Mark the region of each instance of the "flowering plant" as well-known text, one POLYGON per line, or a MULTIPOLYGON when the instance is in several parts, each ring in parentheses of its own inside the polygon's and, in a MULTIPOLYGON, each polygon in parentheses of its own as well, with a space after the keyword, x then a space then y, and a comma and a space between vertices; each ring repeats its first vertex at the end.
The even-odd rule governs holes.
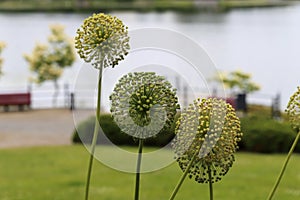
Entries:
POLYGON ((297 134, 291 147, 287 155, 286 159, 284 163, 277 179, 268 197, 268 200, 271 200, 273 197, 284 174, 289 161, 292 154, 299 140, 300 136, 300 88, 298 85, 297 90, 292 96, 291 96, 289 101, 287 107, 286 111, 289 118, 289 120, 293 129, 295 130, 297 134))
POLYGON ((210 189, 210 198, 213 199, 213 192, 212 183, 219 181, 228 172, 234 161, 234 153, 238 147, 237 145, 241 138, 242 134, 239 119, 238 119, 232 106, 224 101, 213 98, 206 99, 197 99, 183 112, 177 122, 175 133, 176 133, 176 137, 173 143, 173 147, 175 151, 175 158, 184 173, 176 187, 170 199, 174 199, 174 198, 186 176, 189 175, 190 178, 194 178, 199 183, 209 183, 210 189))
POLYGON ((173 89, 171 84, 162 76, 158 76, 153 72, 134 72, 123 76, 116 85, 110 97, 111 103, 111 112, 114 119, 121 129, 124 132, 138 139, 139 143, 137 164, 136 173, 135 192, 134 196, 135 200, 139 200, 140 171, 142 155, 143 145, 144 140, 154 136, 160 132, 165 127, 169 127, 173 121, 179 107, 178 100, 176 96, 176 89, 173 89))
POLYGON ((100 14, 95 14, 85 19, 83 24, 77 31, 77 35, 75 38, 75 47, 79 55, 84 61, 92 64, 92 66, 99 70, 97 103, 96 118, 93 137, 92 141, 90 158, 87 176, 85 195, 86 200, 89 198, 89 188, 93 162, 97 139, 98 135, 100 114, 101 100, 102 76, 103 69, 110 66, 114 67, 128 54, 129 48, 129 42, 128 29, 121 20, 117 18, 107 14, 99 13, 100 14))

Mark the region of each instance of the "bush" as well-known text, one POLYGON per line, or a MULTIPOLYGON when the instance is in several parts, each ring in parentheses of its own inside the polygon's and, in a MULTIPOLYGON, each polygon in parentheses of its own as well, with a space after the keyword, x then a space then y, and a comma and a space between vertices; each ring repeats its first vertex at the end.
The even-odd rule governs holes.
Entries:
MULTIPOLYGON (((105 137, 100 130, 97 140, 97 144, 105 144, 109 143, 108 139, 113 143, 117 145, 137 145, 138 142, 132 138, 132 136, 123 133, 114 121, 110 114, 104 114, 100 116, 100 125, 105 137)), ((93 133, 95 121, 95 117, 91 117, 81 123, 80 123, 78 127, 74 130, 72 139, 73 143, 80 143, 91 144, 93 133), (79 131, 80 137, 78 134, 79 131)), ((167 145, 174 137, 174 133, 175 123, 174 123, 171 128, 163 130, 158 134, 154 137, 145 140, 145 145, 148 146, 159 146, 159 147, 167 145)))
MULTIPOLYGON (((257 115, 253 115, 251 116, 245 117, 241 119, 241 124, 242 130, 244 135, 240 144, 240 149, 247 151, 265 153, 279 153, 288 152, 293 142, 296 135, 293 131, 288 123, 284 121, 277 121, 272 119, 257 115)), ((296 152, 300 152, 300 144, 298 144, 295 150, 296 152)))
MULTIPOLYGON (((243 134, 242 140, 239 145, 241 150, 244 151, 264 153, 284 153, 288 152, 294 140, 296 133, 291 128, 288 122, 284 121, 277 121, 272 119, 266 114, 258 109, 259 111, 250 113, 245 117, 241 118, 241 125, 244 136, 243 134)), ((130 136, 122 132, 112 119, 111 115, 105 114, 100 117, 100 124, 103 131, 107 137, 106 139, 103 134, 99 134, 97 144, 103 144, 108 143, 107 138, 114 144, 119 145, 137 145, 137 142, 130 136)), ((73 134, 73 143, 82 143, 91 144, 94 127, 95 117, 91 117, 85 121, 79 124, 79 125, 73 134), (78 132, 80 132, 80 137, 78 136, 78 132)), ((156 137, 147 139, 144 145, 153 146, 164 146, 172 140, 174 135, 175 122, 170 129, 161 131, 156 137)), ((295 152, 300 152, 300 143, 296 147, 295 152)))

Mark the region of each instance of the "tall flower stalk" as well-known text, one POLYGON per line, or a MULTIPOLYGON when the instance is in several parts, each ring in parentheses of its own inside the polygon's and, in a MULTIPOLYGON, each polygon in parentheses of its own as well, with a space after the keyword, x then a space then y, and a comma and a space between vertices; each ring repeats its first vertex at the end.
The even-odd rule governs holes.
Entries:
POLYGON ((136 171, 134 199, 139 200, 140 176, 142 159, 143 145, 145 140, 156 135, 163 129, 171 126, 179 107, 175 89, 173 89, 171 84, 162 76, 158 76, 153 72, 135 72, 123 76, 116 85, 110 97, 111 103, 111 112, 114 119, 123 132, 132 136, 139 143, 138 150, 136 171))
POLYGON ((99 126, 100 113, 101 101, 102 75, 104 68, 109 67, 114 67, 128 54, 129 48, 129 42, 128 29, 121 20, 115 17, 101 13, 99 14, 95 14, 85 19, 83 24, 77 31, 77 35, 75 39, 75 47, 79 55, 84 61, 92 64, 92 66, 99 70, 98 77, 98 89, 97 98, 96 117, 89 162, 86 185, 85 194, 85 199, 88 200, 89 196, 89 189, 91 176, 94 156, 100 124, 99 126))
POLYGON ((192 178, 199 183, 208 183, 210 200, 213 200, 213 183, 220 181, 224 175, 226 175, 235 160, 234 153, 238 147, 238 143, 240 140, 242 135, 240 126, 240 122, 231 105, 221 100, 213 98, 207 99, 198 99, 185 110, 183 112, 177 122, 177 125, 175 130, 176 136, 172 145, 175 151, 175 158, 183 172, 183 174, 175 188, 170 198, 170 200, 175 198, 186 177, 192 178))
POLYGON ((270 200, 272 199, 279 185, 284 174, 292 154, 299 140, 300 136, 300 87, 298 87, 296 92, 290 97, 290 100, 287 106, 286 112, 287 112, 292 128, 296 131, 297 134, 284 162, 282 168, 274 185, 267 199, 270 200))

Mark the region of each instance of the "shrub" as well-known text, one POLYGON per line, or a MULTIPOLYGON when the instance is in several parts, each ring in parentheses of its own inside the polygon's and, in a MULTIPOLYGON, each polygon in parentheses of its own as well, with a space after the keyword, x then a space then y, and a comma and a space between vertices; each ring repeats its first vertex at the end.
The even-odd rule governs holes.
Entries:
MULTIPOLYGON (((100 131, 97 139, 97 144, 104 144, 108 143, 107 138, 113 143, 117 145, 137 145, 137 143, 131 136, 126 134, 122 132, 118 126, 114 121, 110 114, 104 114, 100 116, 100 125, 103 132, 105 136, 100 131)), ((91 144, 94 129, 95 117, 91 117, 86 120, 80 123, 76 129, 74 130, 72 139, 73 143, 80 143, 91 144), (79 138, 78 132, 81 134, 79 138)), ((150 146, 164 146, 170 142, 174 138, 174 133, 175 123, 170 127, 172 128, 162 130, 156 137, 145 139, 145 145, 150 146)))
MULTIPOLYGON (((251 115, 241 119, 242 130, 244 134, 240 145, 240 149, 247 151, 265 153, 277 153, 288 152, 289 149, 296 135, 291 128, 289 124, 285 121, 277 121, 272 119, 257 115, 251 115)), ((300 145, 298 145, 295 151, 300 153, 300 145)))
MULTIPOLYGON (((239 145, 241 151, 245 151, 263 153, 284 153, 288 151, 296 135, 291 128, 289 123, 285 120, 281 121, 272 120, 268 115, 263 112, 259 112, 260 108, 256 112, 252 112, 248 114, 248 116, 241 118, 241 126, 243 134, 242 140, 239 145)), ((100 125, 108 139, 116 145, 137 145, 136 141, 130 136, 122 132, 109 114, 105 114, 100 117, 100 125)), ((91 117, 81 123, 80 123, 76 130, 74 130, 72 141, 75 143, 81 143, 90 144, 92 139, 95 117, 91 117), (81 134, 79 139, 77 131, 81 134)), ((175 122, 170 129, 161 131, 156 137, 150 138, 145 141, 145 145, 152 146, 164 146, 172 140, 174 136, 174 132, 175 122)), ((99 134, 97 144, 103 144, 107 143, 107 139, 101 134, 99 134)), ((300 144, 299 143, 294 151, 300 153, 300 144)))

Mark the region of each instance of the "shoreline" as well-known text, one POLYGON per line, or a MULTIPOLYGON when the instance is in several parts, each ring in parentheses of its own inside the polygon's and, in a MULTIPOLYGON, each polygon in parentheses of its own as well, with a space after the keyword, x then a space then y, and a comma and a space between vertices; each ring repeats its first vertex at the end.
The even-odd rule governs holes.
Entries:
POLYGON ((134 1, 131 3, 121 3, 113 2, 109 3, 105 2, 99 2, 97 3, 92 1, 90 4, 84 5, 79 5, 74 1, 70 0, 66 0, 62 3, 52 2, 37 3, 37 0, 31 0, 31 2, 12 2, 8 1, 0 2, 0 12, 5 12, 9 13, 16 12, 24 13, 45 12, 54 13, 58 12, 77 13, 103 12, 120 11, 152 12, 163 12, 167 11, 184 12, 222 12, 234 9, 266 8, 267 7, 279 7, 292 5, 300 1, 295 1, 287 0, 289 1, 277 0, 222 0, 218 1, 214 0, 205 0, 196 2, 190 1, 180 1, 171 3, 169 2, 162 2, 152 3, 148 2, 141 3, 138 1, 134 1))

